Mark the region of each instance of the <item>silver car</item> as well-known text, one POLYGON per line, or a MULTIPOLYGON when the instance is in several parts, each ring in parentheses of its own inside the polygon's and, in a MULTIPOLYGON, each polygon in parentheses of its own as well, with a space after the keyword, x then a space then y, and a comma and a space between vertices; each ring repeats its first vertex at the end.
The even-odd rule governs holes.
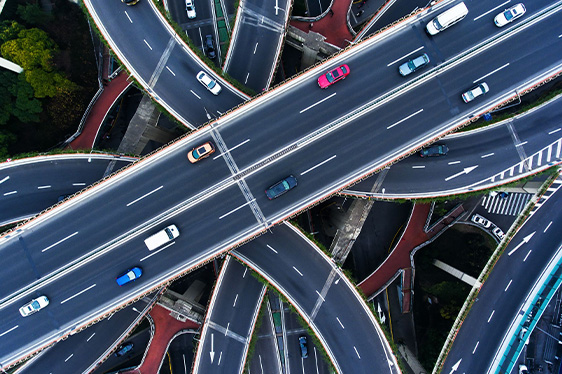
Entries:
POLYGON ((212 93, 217 96, 221 91, 221 89, 220 85, 207 74, 203 71, 200 71, 196 76, 198 81, 204 86, 212 93))
POLYGON ((406 62, 399 66, 399 72, 402 76, 406 76, 426 65, 429 64, 430 60, 428 55, 425 53, 413 59, 406 62))
POLYGON ((462 98, 465 103, 467 103, 473 100, 477 97, 482 95, 488 92, 490 90, 489 89, 488 85, 484 82, 482 82, 469 90, 462 94, 462 98))

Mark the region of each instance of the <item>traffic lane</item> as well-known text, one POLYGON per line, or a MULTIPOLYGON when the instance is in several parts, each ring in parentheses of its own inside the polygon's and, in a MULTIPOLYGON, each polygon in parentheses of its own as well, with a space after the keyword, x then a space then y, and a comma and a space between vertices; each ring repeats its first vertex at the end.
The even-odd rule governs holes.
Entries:
MULTIPOLYGON (((115 342, 134 320, 139 316, 139 312, 134 310, 142 311, 148 305, 144 299, 138 301, 114 314, 111 318, 106 318, 101 321, 78 333, 70 336, 66 339, 57 343, 46 352, 41 355, 24 366, 21 373, 35 373, 39 372, 44 368, 49 368, 53 373, 58 372, 66 372, 71 365, 73 371, 78 372, 82 372, 102 358, 103 353, 107 350, 108 346, 115 342)), ((138 353, 142 352, 143 344, 135 344, 134 350, 138 353)), ((150 335, 146 334, 146 341, 147 343, 150 335)), ((111 361, 112 357, 108 359, 111 361)))
POLYGON ((213 308, 210 312, 210 320, 214 323, 245 338, 249 339, 249 335, 253 327, 254 320, 254 316, 259 308, 262 292, 264 286, 252 275, 252 271, 232 258, 228 263, 228 267, 225 274, 219 289, 215 291, 216 295, 213 308))
POLYGON ((285 313, 284 316, 285 333, 287 337, 286 346, 288 357, 287 363, 290 368, 289 372, 295 373, 319 373, 324 371, 326 364, 324 361, 324 357, 320 356, 320 364, 318 363, 319 355, 313 340, 306 329, 302 325, 303 322, 299 321, 300 316, 294 313, 285 313), (308 340, 306 344, 308 357, 304 358, 303 359, 299 340, 301 336, 305 337, 308 340))
MULTIPOLYGON (((43 316, 51 316, 50 320, 42 320, 42 325, 26 328, 18 328, 10 333, 11 340, 0 342, 0 362, 8 361, 16 348, 27 349, 49 339, 56 339, 60 332, 71 328, 84 318, 117 303, 123 303, 134 295, 167 279, 172 275, 194 266, 210 256, 217 245, 229 245, 223 241, 218 243, 213 227, 219 218, 210 216, 208 207, 199 211, 189 209, 174 218, 180 232, 185 231, 174 242, 150 252, 143 244, 144 236, 129 240, 116 250, 111 251, 81 266, 65 277, 59 278, 41 288, 36 294, 46 294, 51 301, 43 316), (116 277, 135 266, 139 266, 144 270, 141 278, 131 284, 119 288, 115 281, 116 277), (187 236, 187 227, 197 227, 202 236, 187 236), (96 301, 95 307, 92 306, 92 300, 96 301), (71 277, 71 283, 67 277, 71 277)), ((231 219, 228 224, 222 224, 222 230, 231 237, 249 227, 255 231, 257 224, 252 227, 249 222, 256 220, 248 209, 246 217, 239 211, 236 217, 231 219)), ((13 327, 12 318, 18 317, 17 308, 26 301, 27 297, 15 302, 0 311, 1 331, 6 331, 13 327)), ((232 189, 215 198, 210 203, 225 209, 229 209, 236 205, 240 206, 241 194, 236 195, 232 189)))
POLYGON ((99 1, 90 3, 103 24, 97 26, 105 28, 121 53, 131 64, 134 60, 134 71, 144 80, 148 82, 162 55, 171 36, 156 15, 150 3, 146 1, 140 1, 134 6, 128 6, 122 3, 111 1, 99 1), (150 30, 149 34, 145 30, 150 30))
POLYGON ((324 332, 324 338, 336 356, 343 373, 372 373, 375 366, 376 372, 387 373, 398 373, 399 369, 390 367, 390 361, 392 353, 386 346, 385 338, 380 330, 375 327, 375 319, 366 309, 366 305, 356 306, 364 303, 350 288, 347 283, 340 280, 338 283, 333 283, 324 297, 325 301, 319 309, 314 322, 318 329, 324 332))
POLYGON ((477 358, 472 360, 463 360, 459 369, 468 372, 485 372, 490 364, 512 320, 519 312, 520 308, 539 275, 561 244, 560 239, 556 234, 562 229, 562 214, 558 208, 562 195, 559 191, 545 203, 526 223, 511 241, 478 294, 478 301, 474 304, 457 335, 444 365, 444 370, 448 371, 460 359, 472 354, 472 350, 478 345, 476 350, 477 358), (528 244, 520 245, 525 237, 535 232, 528 244), (466 368, 466 362, 471 366, 466 368), (517 247, 516 251, 509 255, 517 247))
MULTIPOLYGON (((30 217, 58 202, 59 197, 72 194, 102 178, 111 160, 92 158, 91 162, 82 158, 71 160, 60 160, 34 163, 7 169, 0 171, 0 181, 5 180, 0 186, 0 225, 30 217)), ((132 161, 116 161, 116 170, 129 164, 132 161)))
MULTIPOLYGON (((203 85, 197 80, 196 75, 201 71, 203 71, 216 80, 216 74, 209 69, 194 63, 181 54, 171 54, 166 63, 166 67, 162 72, 154 86, 155 91, 157 91, 160 98, 175 109, 179 115, 189 120, 194 125, 199 126, 208 121, 208 119, 205 108, 212 118, 218 117, 228 110, 243 102, 242 98, 233 92, 233 88, 218 81, 218 83, 222 90, 218 95, 214 95, 203 85)), ((174 48, 181 48, 179 45, 174 48)))
POLYGON ((266 273, 269 278, 294 302, 308 315, 311 313, 319 297, 317 292, 321 291, 332 269, 330 263, 310 247, 303 248, 307 243, 289 228, 282 224, 272 229, 273 234, 267 233, 242 246, 231 252, 241 259, 250 261, 251 266, 266 273))
MULTIPOLYGON (((185 147, 180 149, 164 161, 159 160, 144 170, 156 177, 145 179, 147 174, 132 174, 124 185, 112 185, 97 194, 95 198, 85 200, 80 204, 70 205, 67 209, 67 214, 54 216, 50 221, 45 223, 48 228, 47 234, 37 233, 33 229, 20 235, 19 243, 14 240, 9 243, 20 251, 27 250, 36 272, 41 276, 49 273, 66 261, 77 258, 88 250, 76 250, 76 248, 87 248, 91 250, 127 232, 123 228, 142 224, 145 220, 148 212, 155 215, 166 211, 176 205, 178 201, 184 201, 223 179, 229 172, 222 160, 205 159, 196 164, 190 164, 186 157, 185 147), (111 224, 91 225, 91 216, 105 215, 111 224), (123 210, 107 211, 106 201, 110 201, 113 207, 121 206, 123 210)), ((6 277, 10 274, 4 273, 1 277, 6 277)), ((210 138, 203 136, 203 141, 210 138)), ((17 278, 9 281, 14 282, 17 278)))
MULTIPOLYGON (((250 139, 249 143, 232 152, 239 168, 243 169, 254 162, 271 154, 273 150, 283 149, 297 140, 296 134, 306 135, 361 106, 380 96, 390 88, 406 82, 408 78, 401 77, 398 72, 398 65, 415 55, 420 46, 419 42, 401 36, 388 38, 399 45, 390 57, 383 53, 378 53, 378 47, 364 52, 355 54, 344 60, 327 64, 318 69, 318 74, 302 81, 291 91, 280 93, 277 100, 264 102, 254 110, 224 124, 218 128, 227 146, 234 147, 250 139), (344 63, 350 66, 350 75, 343 81, 339 82, 325 90, 320 89, 317 82, 318 76, 344 63), (239 132, 239 126, 243 126, 247 131, 239 132), (271 137, 271 131, 275 131, 275 136, 271 137), (379 65, 380 69, 373 69, 379 65)), ((382 41, 379 46, 389 45, 390 41, 382 41)))
POLYGON ((224 335, 224 332, 215 330, 212 327, 207 330, 207 336, 200 341, 199 346, 202 351, 202 355, 198 365, 194 365, 193 374, 206 373, 229 374, 235 372, 242 372, 244 361, 245 344, 235 339, 224 335), (212 351, 214 354, 210 355, 212 351))
POLYGON ((508 4, 502 0, 497 0, 490 2, 465 2, 469 12, 465 18, 456 24, 445 30, 433 36, 427 34, 425 28, 428 22, 441 13, 454 6, 454 4, 439 8, 439 10, 430 12, 419 22, 415 22, 418 32, 418 36, 427 39, 441 59, 445 60, 464 51, 470 46, 482 42, 519 23, 532 16, 545 7, 551 5, 551 2, 547 0, 540 0, 529 4, 525 4, 527 11, 525 15, 511 24, 500 28, 495 25, 493 21, 495 16, 514 4, 508 4))
POLYGON ((191 373, 191 369, 193 360, 193 353, 194 349, 193 342, 196 338, 196 334, 192 333, 182 334, 173 339, 169 347, 168 352, 170 358, 172 369, 172 373, 180 373, 187 374, 191 373))

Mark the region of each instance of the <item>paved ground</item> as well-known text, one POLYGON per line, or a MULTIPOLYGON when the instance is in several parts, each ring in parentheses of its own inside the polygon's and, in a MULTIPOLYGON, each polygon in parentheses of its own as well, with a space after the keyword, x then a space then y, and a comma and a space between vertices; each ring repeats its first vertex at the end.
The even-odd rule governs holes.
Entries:
POLYGON ((302 21, 291 21, 290 24, 295 27, 305 32, 314 31, 326 37, 326 42, 327 42, 341 48, 345 47, 354 37, 348 27, 347 18, 349 10, 351 6, 352 0, 334 0, 331 9, 322 19, 310 22, 302 21))

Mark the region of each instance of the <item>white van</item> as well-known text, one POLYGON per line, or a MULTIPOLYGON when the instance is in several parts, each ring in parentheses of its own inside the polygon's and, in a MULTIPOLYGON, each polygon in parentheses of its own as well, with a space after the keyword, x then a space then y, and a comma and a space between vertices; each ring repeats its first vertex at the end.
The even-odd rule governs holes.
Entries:
POLYGON ((179 231, 175 225, 171 225, 151 236, 144 240, 146 245, 150 251, 155 249, 171 241, 179 236, 179 231))
POLYGON ((444 12, 440 14, 428 23, 426 27, 427 32, 431 35, 434 35, 458 22, 464 18, 468 14, 468 10, 464 2, 462 2, 444 12))

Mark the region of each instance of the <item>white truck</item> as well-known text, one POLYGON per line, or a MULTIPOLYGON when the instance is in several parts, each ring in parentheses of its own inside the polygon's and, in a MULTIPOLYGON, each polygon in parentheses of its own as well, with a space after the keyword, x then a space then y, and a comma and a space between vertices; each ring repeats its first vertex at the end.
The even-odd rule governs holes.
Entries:
POLYGON ((151 251, 173 240, 179 236, 179 231, 177 227, 173 224, 168 226, 164 229, 156 233, 144 240, 145 243, 149 250, 151 251))

